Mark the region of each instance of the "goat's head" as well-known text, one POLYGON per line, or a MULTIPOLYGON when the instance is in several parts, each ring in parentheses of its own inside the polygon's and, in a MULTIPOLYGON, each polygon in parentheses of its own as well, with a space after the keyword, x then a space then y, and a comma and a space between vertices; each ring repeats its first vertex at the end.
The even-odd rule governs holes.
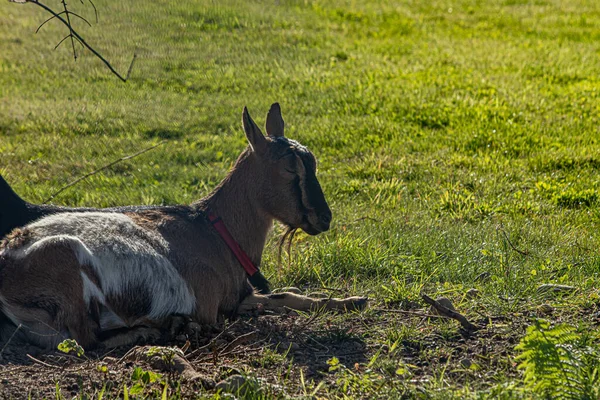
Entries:
POLYGON ((315 157, 308 149, 297 142, 284 137, 284 125, 279 104, 274 103, 267 114, 266 125, 266 137, 252 119, 245 107, 243 113, 243 124, 245 133, 250 144, 247 156, 260 172, 254 176, 254 183, 261 209, 272 217, 292 228, 300 228, 309 234, 315 235, 328 230, 332 218, 332 214, 316 176, 317 165, 315 157))

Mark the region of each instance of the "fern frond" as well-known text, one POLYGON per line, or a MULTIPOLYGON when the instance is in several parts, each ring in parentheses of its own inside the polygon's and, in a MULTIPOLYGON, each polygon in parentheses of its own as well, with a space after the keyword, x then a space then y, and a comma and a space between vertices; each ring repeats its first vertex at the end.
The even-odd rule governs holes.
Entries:
POLYGON ((547 321, 537 319, 527 330, 526 335, 516 347, 520 353, 516 358, 520 363, 518 368, 524 370, 524 383, 531 390, 541 395, 553 398, 574 399, 597 399, 599 394, 600 378, 600 362, 598 361, 599 351, 587 345, 574 326, 564 324, 553 326, 547 321))

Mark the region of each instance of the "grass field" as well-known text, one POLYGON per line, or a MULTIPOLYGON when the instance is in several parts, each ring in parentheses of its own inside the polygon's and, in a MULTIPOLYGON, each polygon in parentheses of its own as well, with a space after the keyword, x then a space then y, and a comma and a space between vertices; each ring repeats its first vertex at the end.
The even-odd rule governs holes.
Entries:
MULTIPOLYGON (((281 102, 288 136, 310 147, 319 161, 319 177, 334 214, 333 229, 319 236, 297 235, 289 265, 287 256, 278 266, 275 228, 262 267, 275 287, 296 286, 308 292, 370 295, 371 309, 350 315, 268 316, 241 322, 275 332, 262 346, 194 367, 218 381, 236 369, 255 383, 245 397, 379 398, 528 398, 534 395, 525 384, 515 348, 536 317, 572 325, 599 352, 597 331, 600 320, 600 211, 600 3, 591 0, 415 1, 146 1, 124 2, 97 0, 100 22, 90 27, 79 24, 82 35, 124 73, 135 51, 138 57, 128 84, 119 82, 87 51, 75 63, 67 41, 55 52, 52 47, 67 33, 56 23, 49 23, 35 36, 34 31, 47 16, 36 6, 0 2, 0 172, 28 201, 41 202, 72 179, 165 139, 165 144, 76 185, 53 200, 54 204, 103 207, 116 205, 188 203, 208 193, 222 178, 246 144, 241 128, 241 110, 245 104, 261 126, 270 103, 281 102), (447 297, 461 313, 485 328, 472 335, 460 331, 456 321, 429 319, 398 311, 427 312, 420 293, 447 297), (547 283, 573 286, 577 290, 562 295, 542 293, 536 288, 547 283), (466 296, 469 289, 479 289, 480 297, 466 296)), ((33 392, 51 398, 76 395, 97 396, 103 386, 115 397, 134 384, 132 363, 112 376, 97 369, 98 362, 60 358, 63 375, 36 363, 25 367, 45 375, 33 392)), ((164 389, 156 382, 166 382, 169 397, 220 396, 165 375, 142 389, 151 397, 164 389)), ((0 385, 25 396, 30 389, 8 379, 0 365, 0 385)), ((74 9, 93 19, 92 8, 73 2, 74 9)))

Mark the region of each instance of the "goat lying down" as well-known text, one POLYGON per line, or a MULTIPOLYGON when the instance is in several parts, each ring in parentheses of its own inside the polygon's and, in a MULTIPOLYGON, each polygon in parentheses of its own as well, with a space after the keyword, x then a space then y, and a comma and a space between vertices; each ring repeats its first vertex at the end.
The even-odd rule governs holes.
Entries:
POLYGON ((153 207, 115 213, 91 211, 57 213, 45 217, 7 235, 0 246, 0 309, 6 320, 19 326, 26 339, 43 347, 52 347, 65 338, 73 338, 84 347, 104 346, 111 347, 132 343, 161 329, 177 316, 188 316, 200 323, 215 324, 219 315, 229 316, 259 308, 277 310, 286 307, 306 311, 320 308, 346 310, 361 308, 367 303, 364 297, 316 299, 291 293, 263 295, 255 293, 240 262, 208 219, 218 217, 255 266, 259 266, 267 235, 275 220, 313 235, 329 230, 332 215, 316 176, 316 159, 306 147, 284 137, 284 124, 278 104, 273 104, 267 116, 266 138, 244 108, 243 125, 249 144, 225 179, 206 197, 188 206, 153 207))

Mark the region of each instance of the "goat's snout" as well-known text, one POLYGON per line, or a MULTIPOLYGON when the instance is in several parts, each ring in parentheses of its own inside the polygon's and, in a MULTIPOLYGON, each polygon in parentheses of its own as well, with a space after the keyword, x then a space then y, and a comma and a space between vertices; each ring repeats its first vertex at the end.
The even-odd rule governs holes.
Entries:
POLYGON ((330 210, 326 210, 328 211, 322 212, 320 213, 318 217, 319 224, 322 231, 326 231, 330 228, 330 224, 332 219, 332 214, 330 210))

